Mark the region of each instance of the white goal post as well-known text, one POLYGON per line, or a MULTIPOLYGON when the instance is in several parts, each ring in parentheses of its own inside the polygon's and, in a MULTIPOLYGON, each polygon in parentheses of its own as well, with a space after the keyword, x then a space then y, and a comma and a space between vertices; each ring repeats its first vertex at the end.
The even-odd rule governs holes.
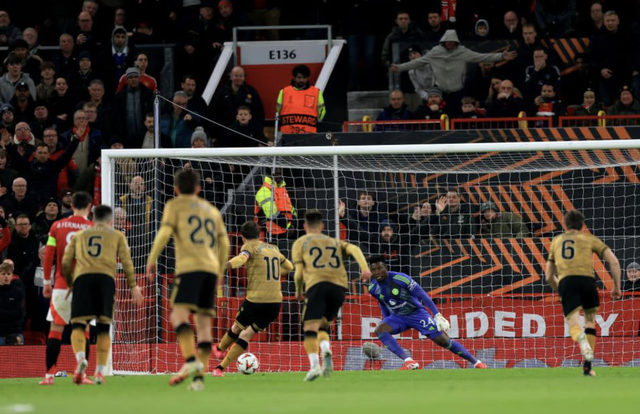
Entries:
MULTIPOLYGON (((623 269, 637 257, 640 263, 640 232, 634 232, 640 216, 631 206, 640 203, 640 139, 536 142, 412 145, 166 149, 129 149, 101 151, 101 202, 121 209, 121 226, 131 240, 136 272, 140 273, 161 219, 163 205, 172 195, 173 172, 182 167, 195 168, 211 179, 210 201, 220 206, 233 238, 231 255, 236 255, 242 242, 237 229, 245 220, 262 220, 254 197, 263 180, 275 167, 284 169, 286 186, 299 213, 314 207, 324 212, 328 233, 362 245, 366 254, 383 253, 390 258, 390 270, 407 272, 429 293, 452 324, 450 333, 491 367, 577 366, 580 351, 570 343, 557 297, 544 282, 544 265, 550 240, 562 231, 562 214, 573 207, 582 210, 587 218, 587 230, 604 240, 619 257, 623 269), (453 190, 468 210, 470 228, 455 234, 442 230, 446 210, 436 216, 437 201, 453 190), (522 218, 524 233, 497 235, 489 232, 493 223, 483 215, 485 206, 504 216, 522 218), (376 212, 381 222, 369 228, 360 214, 362 207, 376 212), (368 208, 362 198, 372 197, 368 208), (341 214, 341 205, 346 205, 347 214, 341 214)), ((176 371, 181 361, 168 320, 168 299, 172 278, 172 250, 164 253, 164 269, 155 284, 142 286, 148 303, 143 310, 132 308, 122 279, 118 284, 118 302, 114 326, 113 372, 118 373, 159 373, 176 371)), ((598 325, 598 362, 605 365, 640 365, 639 329, 640 299, 629 292, 621 302, 607 299, 613 283, 605 265, 594 257, 594 267, 601 292, 602 310, 598 325)), ((332 334, 338 355, 338 370, 366 369, 373 364, 361 353, 362 341, 377 341, 372 330, 380 319, 379 307, 363 287, 353 280, 358 267, 351 263, 348 267, 352 281, 348 298, 332 334)), ((249 345, 251 352, 257 355, 264 371, 306 370, 307 366, 298 327, 300 306, 288 297, 283 305, 281 319, 249 345)), ((225 284, 219 291, 218 317, 214 327, 214 342, 229 327, 244 296, 243 272, 226 275, 225 284)), ((465 362, 410 333, 399 335, 400 344, 428 368, 462 368, 465 362)), ((402 364, 385 349, 381 363, 384 369, 394 369, 402 364)), ((276 243, 288 256, 291 242, 267 233, 265 238, 276 243)), ((286 297, 290 278, 282 281, 286 297)), ((450 227, 457 213, 452 209, 450 227)))

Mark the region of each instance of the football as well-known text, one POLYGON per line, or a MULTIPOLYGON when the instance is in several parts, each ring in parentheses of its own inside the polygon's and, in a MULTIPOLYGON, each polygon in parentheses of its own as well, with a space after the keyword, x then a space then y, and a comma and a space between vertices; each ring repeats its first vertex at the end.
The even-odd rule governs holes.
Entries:
POLYGON ((372 342, 365 342, 363 345, 362 349, 364 354, 371 359, 379 359, 381 356, 382 351, 380 347, 376 344, 372 342))
POLYGON ((259 363, 255 355, 251 353, 245 353, 240 355, 237 361, 237 367, 238 371, 246 375, 250 375, 257 371, 259 367, 259 363))

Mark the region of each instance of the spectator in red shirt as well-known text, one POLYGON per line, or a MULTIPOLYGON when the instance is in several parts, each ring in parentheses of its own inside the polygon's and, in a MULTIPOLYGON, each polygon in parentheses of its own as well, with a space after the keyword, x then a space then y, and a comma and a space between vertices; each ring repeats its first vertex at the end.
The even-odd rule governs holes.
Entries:
MULTIPOLYGON (((142 53, 138 54, 134 63, 134 66, 138 69, 140 82, 150 90, 153 91, 157 91, 158 87, 156 79, 146 73, 149 63, 148 58, 146 54, 142 53)), ((116 91, 116 93, 120 92, 127 84, 126 75, 123 74, 120 78, 116 91)))
POLYGON ((9 246, 11 242, 11 233, 12 229, 5 216, 5 212, 4 208, 0 206, 0 255, 1 256, 9 246))

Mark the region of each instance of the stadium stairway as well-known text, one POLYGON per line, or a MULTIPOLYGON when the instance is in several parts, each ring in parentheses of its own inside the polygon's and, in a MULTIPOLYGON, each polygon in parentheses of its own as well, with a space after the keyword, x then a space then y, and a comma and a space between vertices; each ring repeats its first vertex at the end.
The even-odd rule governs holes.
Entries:
POLYGON ((383 107, 388 106, 389 102, 388 93, 387 91, 362 91, 358 92, 348 92, 347 97, 348 121, 362 121, 362 118, 367 115, 374 119, 376 119, 383 107))

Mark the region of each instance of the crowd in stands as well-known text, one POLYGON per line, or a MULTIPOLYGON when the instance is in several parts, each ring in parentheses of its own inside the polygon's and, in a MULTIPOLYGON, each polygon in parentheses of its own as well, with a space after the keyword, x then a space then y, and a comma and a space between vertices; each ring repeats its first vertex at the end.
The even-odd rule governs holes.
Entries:
POLYGON ((391 92, 390 105, 380 113, 378 120, 434 120, 445 114, 450 118, 494 118, 517 117, 521 112, 530 117, 547 117, 557 121, 558 117, 567 115, 592 116, 604 111, 610 115, 640 115, 640 64, 640 22, 638 18, 639 2, 629 1, 595 0, 582 2, 565 1, 457 2, 456 18, 443 21, 446 12, 430 1, 432 9, 426 9, 399 4, 395 24, 383 43, 380 61, 393 72, 408 72, 409 82, 399 82, 400 88, 391 92), (584 40, 584 46, 564 49, 553 45, 560 38, 574 38, 584 40), (499 53, 474 53, 463 44, 476 45, 492 42, 499 53), (399 43, 400 61, 393 62, 389 52, 393 43, 399 43), (407 107, 399 110, 400 93, 404 93, 407 107))
MULTIPOLYGON (((100 203, 100 159, 102 149, 155 148, 154 92, 162 89, 161 69, 164 57, 152 44, 175 43, 173 68, 176 90, 159 91, 173 102, 163 106, 159 121, 160 146, 167 148, 238 147, 270 145, 263 131, 267 117, 262 100, 254 85, 264 79, 246 79, 243 67, 234 67, 208 105, 201 94, 225 42, 231 41, 234 27, 250 25, 332 24, 334 34, 347 40, 349 90, 376 89, 385 84, 388 71, 408 72, 411 88, 390 91, 389 105, 378 117, 385 120, 438 119, 444 114, 454 117, 514 117, 524 110, 530 115, 558 117, 574 106, 576 115, 595 115, 603 109, 612 114, 640 114, 640 2, 631 0, 571 1, 524 0, 457 1, 457 9, 442 8, 440 0, 350 0, 346 2, 275 0, 146 0, 133 1, 61 0, 0 1, 0 254, 4 261, 0 269, 0 343, 21 343, 20 332, 27 321, 32 330, 46 330, 47 301, 41 296, 40 257, 51 223, 71 214, 71 195, 78 190, 88 191, 100 203), (560 58, 547 40, 560 37, 589 38, 589 47, 574 58, 575 66, 559 71, 560 58), (489 40, 512 40, 513 47, 484 55, 464 46, 489 40), (399 42, 410 45, 401 50, 401 61, 393 61, 392 46, 399 42), (415 93, 419 104, 412 108, 405 97, 415 93), (218 128, 204 118, 211 118, 229 129, 218 128), (433 43, 429 50, 420 44, 433 43)), ((375 238, 377 244, 398 252, 406 235, 416 245, 435 235, 504 235, 524 238, 531 232, 516 215, 500 211, 490 203, 480 207, 480 221, 474 221, 455 191, 433 205, 426 203, 403 223, 397 223, 377 211, 374 196, 366 192, 359 195, 357 210, 340 212, 346 229, 375 238)), ((143 168, 130 160, 119 160, 114 168, 123 181, 116 184, 116 227, 127 233, 140 272, 153 230, 153 202, 143 168)), ((205 197, 215 203, 219 190, 240 175, 203 167, 211 174, 203 176, 205 197)), ((295 31, 290 35, 275 29, 240 32, 240 40, 318 37, 315 31, 295 31)), ((300 90, 308 87, 308 69, 294 75, 292 86, 300 90)), ((326 110, 320 93, 317 102, 320 121, 326 110)))

